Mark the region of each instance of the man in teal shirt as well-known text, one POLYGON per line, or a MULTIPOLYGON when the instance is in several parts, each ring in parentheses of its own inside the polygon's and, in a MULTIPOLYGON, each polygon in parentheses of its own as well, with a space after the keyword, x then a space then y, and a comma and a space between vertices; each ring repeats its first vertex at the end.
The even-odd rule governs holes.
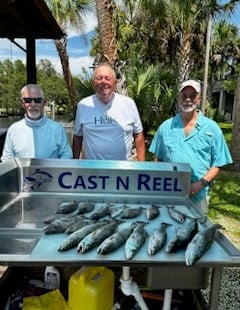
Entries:
POLYGON ((204 214, 207 214, 208 208, 208 201, 207 197, 209 185, 218 174, 223 166, 232 163, 232 159, 223 134, 220 128, 216 122, 204 116, 202 112, 198 110, 201 98, 201 87, 200 83, 194 80, 189 80, 182 83, 180 87, 179 102, 180 113, 173 117, 163 122, 159 127, 150 146, 149 151, 155 154, 155 159, 159 161, 189 163, 192 171, 191 179, 191 183, 189 195, 194 204, 201 209, 204 214))

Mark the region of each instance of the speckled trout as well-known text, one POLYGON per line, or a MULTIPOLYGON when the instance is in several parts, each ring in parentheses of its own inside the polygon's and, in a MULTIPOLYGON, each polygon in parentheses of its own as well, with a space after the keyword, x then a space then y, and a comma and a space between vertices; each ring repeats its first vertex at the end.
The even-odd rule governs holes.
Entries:
POLYGON ((83 227, 69 235, 63 243, 59 246, 58 251, 65 251, 74 247, 77 246, 80 241, 88 234, 95 230, 96 230, 101 227, 106 226, 108 222, 104 221, 96 223, 87 225, 83 227))
POLYGON ((65 232, 67 228, 78 221, 83 219, 81 215, 80 215, 72 217, 73 216, 64 216, 51 222, 51 223, 44 227, 43 230, 45 233, 46 234, 56 234, 65 232))
POLYGON ((213 242, 215 234, 217 230, 217 229, 224 228, 219 224, 213 224, 212 226, 196 234, 191 241, 187 246, 185 253, 185 262, 187 266, 191 266, 195 264, 202 256, 211 246, 213 242))
POLYGON ((197 219, 194 219, 189 222, 182 225, 176 228, 176 232, 175 236, 172 237, 167 244, 166 248, 166 252, 169 253, 171 253, 177 251, 178 249, 186 247, 189 242, 190 242, 194 235, 198 232, 198 228, 197 219))
POLYGON ((160 214, 160 210, 161 206, 153 204, 149 206, 146 210, 146 216, 147 220, 152 220, 159 216, 160 214))
POLYGON ((131 225, 118 230, 118 231, 107 238, 100 244, 97 250, 97 253, 103 255, 113 251, 123 245, 132 232, 134 227, 134 226, 132 223, 131 225))
POLYGON ((103 227, 99 228, 85 236, 79 243, 77 247, 77 251, 80 253, 84 253, 87 251, 88 251, 98 245, 105 239, 114 233, 119 223, 119 221, 113 221, 115 222, 111 222, 103 227))
POLYGON ((137 225, 129 237, 126 241, 125 246, 125 254, 127 259, 131 259, 134 256, 144 243, 148 235, 144 227, 147 224, 145 223, 137 223, 137 225))
POLYGON ((148 247, 147 249, 149 254, 152 255, 153 255, 159 251, 164 245, 167 239, 167 235, 166 228, 172 224, 164 223, 164 222, 160 224, 160 228, 154 230, 148 241, 148 247))

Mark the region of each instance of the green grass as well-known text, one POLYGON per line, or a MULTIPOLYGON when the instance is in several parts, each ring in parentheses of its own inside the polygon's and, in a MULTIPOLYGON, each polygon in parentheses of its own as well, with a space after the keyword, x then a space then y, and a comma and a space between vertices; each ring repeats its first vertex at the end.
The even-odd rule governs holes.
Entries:
POLYGON ((214 183, 210 192, 209 217, 212 222, 221 224, 224 228, 223 232, 236 247, 240 250, 240 231, 239 227, 240 221, 240 174, 228 171, 221 171, 214 183))
MULTIPOLYGON (((239 227, 240 221, 240 173, 236 173, 227 170, 227 165, 220 173, 214 182, 210 194, 209 217, 212 222, 221 224, 224 228, 223 232, 234 245, 240 250, 240 231, 239 227)), ((218 123, 222 130, 225 138, 228 145, 230 145, 232 134, 232 123, 226 123, 222 122, 218 123)))
POLYGON ((240 221, 240 175, 238 174, 235 175, 233 172, 222 171, 219 176, 215 180, 211 191, 210 192, 212 210, 211 213, 212 217, 217 212, 221 212, 223 215, 228 216, 240 221), (238 206, 238 208, 235 207, 238 206))
POLYGON ((218 124, 221 128, 222 130, 227 143, 229 144, 227 145, 230 145, 232 134, 232 123, 218 123, 218 124))

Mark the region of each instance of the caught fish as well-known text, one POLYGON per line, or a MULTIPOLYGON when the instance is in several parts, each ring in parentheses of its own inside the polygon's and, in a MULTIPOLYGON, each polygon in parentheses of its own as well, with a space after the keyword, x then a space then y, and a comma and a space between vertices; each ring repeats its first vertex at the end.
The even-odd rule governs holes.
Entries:
POLYGON ((73 217, 69 216, 64 216, 60 218, 55 220, 43 228, 43 230, 45 233, 46 234, 52 234, 63 233, 69 226, 78 221, 81 217, 82 216, 77 216, 73 217))
POLYGON ((168 210, 168 212, 171 218, 180 223, 183 223, 184 222, 186 218, 186 214, 183 213, 179 211, 174 207, 176 206, 167 206, 168 210))
POLYGON ((176 228, 176 234, 168 243, 166 247, 166 251, 167 253, 171 253, 174 252, 180 248, 184 248, 192 239, 194 235, 198 232, 198 228, 197 219, 192 219, 191 221, 180 226, 176 228))
POLYGON ((90 220, 89 220, 84 219, 80 220, 75 223, 74 223, 68 227, 65 231, 66 234, 70 234, 74 232, 87 225, 91 224, 95 223, 94 222, 90 220))
POLYGON ((152 220, 159 216, 160 214, 160 206, 153 204, 147 208, 146 211, 146 217, 148 220, 152 220))
POLYGON ((125 246, 125 254, 127 259, 131 259, 134 256, 144 243, 148 235, 144 227, 147 224, 145 223, 138 223, 131 234, 126 241, 125 246))
POLYGON ((95 223, 87 225, 74 232, 67 237, 60 246, 59 245, 58 251, 65 251, 74 247, 77 246, 80 241, 87 235, 93 231, 98 229, 99 228, 107 225, 107 222, 103 221, 101 222, 95 223))
POLYGON ((213 224, 212 226, 196 234, 191 241, 187 246, 185 253, 185 262, 187 266, 191 266, 195 264, 202 256, 211 246, 213 242, 215 234, 217 230, 223 228, 220 224, 213 224))
POLYGON ((110 207, 109 205, 109 213, 110 217, 114 219, 123 213, 123 212, 125 208, 125 206, 124 205, 120 206, 111 205, 110 207))
MULTIPOLYGON (((62 210, 62 208, 67 208, 65 204, 68 204, 64 202, 61 207, 60 210, 60 212, 58 212, 44 219, 44 223, 47 224, 49 224, 55 220, 58 219, 65 217, 71 216, 74 217, 74 216, 87 212, 91 212, 89 211, 93 210, 94 206, 93 207, 89 204, 93 204, 91 203, 84 203, 79 203, 76 209, 74 207, 72 212, 67 212, 72 210, 68 209, 66 213, 66 210, 62 210), (91 210, 89 209, 92 208, 91 210)), ((60 208, 60 205, 59 206, 60 208)))
POLYGON ((77 210, 78 204, 76 201, 67 201, 65 202, 60 202, 57 207, 57 213, 66 214, 71 213, 77 210))
POLYGON ((103 227, 99 228, 85 236, 79 243, 77 247, 77 251, 80 253, 84 253, 89 250, 101 243, 102 241, 114 233, 119 223, 118 221, 114 221, 103 227))
POLYGON ((123 245, 132 232, 134 227, 133 223, 129 226, 117 231, 117 232, 113 234, 109 237, 104 240, 99 246, 97 250, 97 253, 103 255, 107 254, 107 253, 111 252, 116 249, 123 245))
POLYGON ((147 250, 150 255, 154 255, 156 253, 162 248, 165 243, 167 239, 167 235, 166 228, 172 224, 164 223, 165 222, 161 223, 160 228, 154 230, 152 235, 151 235, 149 239, 148 244, 147 250))
POLYGON ((55 220, 49 224, 45 227, 44 226, 43 230, 45 233, 46 234, 54 234, 61 233, 65 232, 65 231, 69 226, 70 225, 74 222, 72 219, 68 218, 64 219, 60 218, 60 219, 55 220))
POLYGON ((142 213, 143 209, 142 207, 129 208, 127 207, 126 209, 126 206, 122 213, 120 218, 123 219, 127 219, 134 218, 138 216, 142 213))
POLYGON ((104 217, 109 214, 109 204, 106 204, 106 205, 96 208, 88 217, 88 218, 93 220, 97 220, 103 217, 104 217))
POLYGON ((56 213, 58 214, 54 214, 44 219, 44 224, 49 224, 58 219, 59 219, 69 216, 66 214, 67 215, 63 214, 62 214, 56 213))
POLYGON ((92 202, 81 202, 79 203, 78 203, 76 212, 78 213, 76 214, 81 214, 93 211, 94 207, 95 209, 95 204, 92 202))

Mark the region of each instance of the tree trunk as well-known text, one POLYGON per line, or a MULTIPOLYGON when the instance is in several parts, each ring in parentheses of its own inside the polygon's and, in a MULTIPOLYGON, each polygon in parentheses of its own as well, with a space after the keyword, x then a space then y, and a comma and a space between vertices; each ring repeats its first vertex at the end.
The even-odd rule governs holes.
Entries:
POLYGON ((237 84, 237 88, 235 94, 235 109, 233 115, 233 127, 232 132, 231 149, 231 153, 233 160, 233 164, 230 168, 234 171, 240 171, 240 76, 239 74, 237 84))
POLYGON ((73 84, 73 80, 69 65, 69 58, 67 52, 66 45, 67 47, 66 37, 61 38, 63 39, 55 40, 54 42, 59 55, 62 66, 64 79, 67 86, 69 98, 72 106, 73 107, 75 108, 77 104, 77 96, 76 91, 73 84))
POLYGON ((122 94, 126 95, 127 91, 126 84, 125 85, 126 80, 123 68, 125 67, 125 62, 120 61, 118 57, 117 49, 116 36, 115 29, 113 21, 113 2, 110 0, 96 0, 97 15, 100 39, 100 47, 101 53, 99 57, 95 61, 95 66, 100 62, 106 61, 110 63, 115 69, 117 77, 117 91, 122 94))
POLYGON ((98 21, 100 40, 101 55, 100 56, 99 61, 107 61, 114 65, 117 59, 117 50, 115 32, 113 21, 113 10, 112 1, 110 0, 96 0, 97 15, 98 21))
POLYGON ((189 77, 191 66, 191 34, 187 33, 185 33, 184 35, 183 33, 183 38, 181 44, 178 55, 178 61, 179 75, 178 80, 179 78, 179 84, 183 82, 185 80, 189 79, 189 77))
POLYGON ((211 45, 211 36, 212 22, 212 18, 210 14, 208 17, 207 31, 206 38, 206 46, 205 57, 204 76, 203 86, 202 97, 201 110, 205 115, 206 102, 207 98, 208 80, 208 73, 209 61, 209 57, 211 45))

